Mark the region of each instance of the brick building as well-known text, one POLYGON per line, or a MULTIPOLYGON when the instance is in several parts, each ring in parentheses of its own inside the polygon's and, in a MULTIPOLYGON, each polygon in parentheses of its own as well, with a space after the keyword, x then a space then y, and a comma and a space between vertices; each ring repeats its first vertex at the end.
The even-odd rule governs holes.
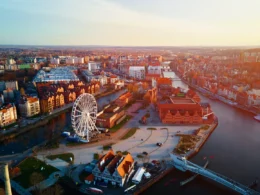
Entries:
POLYGON ((131 93, 129 92, 126 93, 122 95, 117 99, 116 98, 115 104, 119 106, 119 107, 123 107, 127 104, 133 100, 133 97, 131 93))
POLYGON ((195 124, 208 123, 212 122, 213 118, 213 115, 209 115, 211 116, 205 118, 204 116, 212 112, 209 106, 209 105, 203 107, 198 103, 192 99, 190 98, 184 98, 172 97, 167 100, 162 101, 158 103, 157 102, 157 107, 161 121, 165 124, 195 124))
POLYGON ((120 123, 126 116, 125 114, 125 110, 120 107, 116 105, 112 105, 105 109, 101 112, 98 114, 96 122, 97 126, 104 128, 111 128, 115 125, 120 123))

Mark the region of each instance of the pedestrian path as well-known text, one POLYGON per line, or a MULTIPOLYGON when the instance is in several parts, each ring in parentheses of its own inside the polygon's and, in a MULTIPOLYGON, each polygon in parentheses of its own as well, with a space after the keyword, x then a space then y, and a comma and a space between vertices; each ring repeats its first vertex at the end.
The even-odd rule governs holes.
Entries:
POLYGON ((33 191, 35 188, 40 189, 42 190, 47 188, 53 185, 58 181, 59 177, 65 176, 63 175, 65 174, 61 171, 58 171, 53 173, 48 177, 49 178, 41 182, 35 186, 32 186, 26 190, 29 191, 33 191))

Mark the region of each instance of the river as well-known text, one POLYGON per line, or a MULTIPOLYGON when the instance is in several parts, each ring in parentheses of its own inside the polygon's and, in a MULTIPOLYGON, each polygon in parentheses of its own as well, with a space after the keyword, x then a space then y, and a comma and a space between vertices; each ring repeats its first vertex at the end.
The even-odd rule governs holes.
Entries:
MULTIPOLYGON (((217 116, 219 120, 219 125, 211 135, 198 154, 189 160, 197 164, 202 165, 206 162, 202 159, 206 157, 211 160, 208 168, 214 171, 230 178, 245 185, 248 185, 253 182, 256 177, 260 178, 260 157, 259 153, 260 145, 260 123, 253 119, 253 115, 232 107, 221 102, 212 100, 200 95, 202 102, 209 102, 213 111, 217 116)), ((190 195, 197 194, 204 195, 237 194, 223 186, 200 176, 190 183, 183 187, 180 187, 179 182, 188 178, 192 174, 183 172, 175 170, 143 193, 144 195, 157 194, 169 195, 176 194, 190 195)), ((188 89, 186 84, 180 81, 173 81, 173 85, 188 89)), ((178 78, 173 72, 167 72, 164 77, 171 77, 178 78)), ((256 190, 260 191, 260 186, 258 186, 256 190)))
MULTIPOLYGON (((55 134, 59 134, 63 131, 71 128, 71 118, 70 120, 71 114, 70 116, 71 111, 66 111, 68 112, 63 113, 56 117, 50 120, 46 125, 36 128, 25 133, 12 139, 6 140, 7 141, 1 143, 0 146, 0 156, 14 154, 23 152, 28 149, 33 147, 44 142, 44 141, 52 139, 52 138, 55 134)), ((97 102, 99 110, 105 105, 109 104, 110 101, 113 101, 126 91, 127 90, 121 90, 116 93, 108 95, 109 96, 102 97, 97 100, 97 102)))

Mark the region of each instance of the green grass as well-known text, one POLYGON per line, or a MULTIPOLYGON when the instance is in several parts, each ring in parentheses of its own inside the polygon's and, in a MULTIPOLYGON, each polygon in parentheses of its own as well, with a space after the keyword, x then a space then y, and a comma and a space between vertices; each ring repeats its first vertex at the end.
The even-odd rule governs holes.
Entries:
POLYGON ((108 150, 113 147, 111 146, 114 144, 107 144, 109 145, 104 145, 103 148, 103 150, 108 150))
POLYGON ((94 153, 93 156, 94 161, 95 160, 99 160, 99 154, 98 153, 94 153))
POLYGON ((137 158, 143 158, 143 155, 141 154, 137 154, 137 158))
POLYGON ((128 115, 127 115, 123 121, 120 121, 122 122, 118 124, 111 128, 110 127, 110 132, 112 132, 112 133, 117 131, 122 127, 123 127, 126 122, 132 118, 132 116, 128 115))
POLYGON ((63 153, 65 154, 50 155, 45 157, 51 160, 57 159, 58 158, 65 161, 69 163, 71 163, 70 157, 71 159, 72 157, 72 163, 74 160, 74 154, 72 153, 63 153))
POLYGON ((21 162, 18 166, 19 167, 21 171, 21 175, 13 179, 25 188, 27 188, 31 186, 30 177, 33 172, 36 172, 41 174, 44 178, 45 179, 47 179, 50 174, 59 170, 52 166, 48 165, 42 161, 39 160, 33 157, 30 157, 25 160, 21 162), (45 170, 41 171, 41 169, 43 166, 45 170))
POLYGON ((123 155, 126 155, 130 152, 127 151, 122 152, 123 155))
POLYGON ((139 128, 133 127, 135 128, 131 128, 121 139, 122 140, 127 139, 135 134, 137 129, 139 128))
POLYGON ((147 128, 147 130, 157 130, 157 128, 147 128))

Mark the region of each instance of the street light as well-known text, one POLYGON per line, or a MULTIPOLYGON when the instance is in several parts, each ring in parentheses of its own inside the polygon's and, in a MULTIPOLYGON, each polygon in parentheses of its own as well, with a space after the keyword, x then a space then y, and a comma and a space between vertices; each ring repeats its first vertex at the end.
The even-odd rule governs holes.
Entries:
POLYGON ((0 165, 4 165, 4 169, 3 170, 4 174, 4 178, 5 186, 6 195, 12 195, 10 180, 9 174, 8 165, 7 163, 0 163, 0 165))

